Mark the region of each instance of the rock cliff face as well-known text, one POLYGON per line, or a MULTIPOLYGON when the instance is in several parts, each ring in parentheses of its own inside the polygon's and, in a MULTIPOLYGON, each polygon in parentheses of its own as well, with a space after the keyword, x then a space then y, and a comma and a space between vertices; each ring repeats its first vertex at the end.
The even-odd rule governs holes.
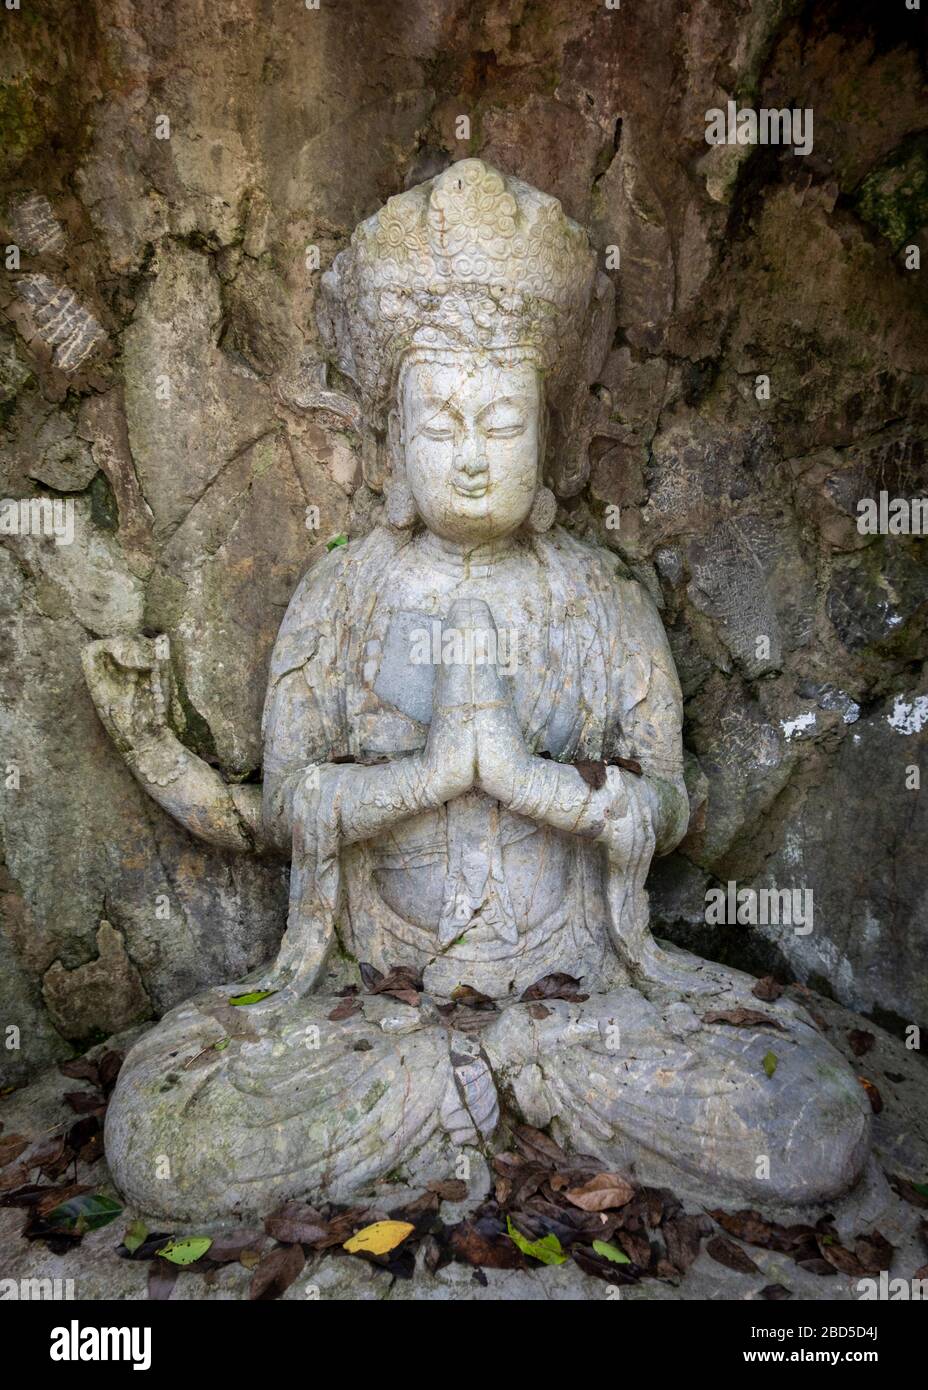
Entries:
POLYGON ((270 648, 287 601, 318 543, 368 526, 374 499, 361 482, 359 439, 324 409, 313 307, 321 275, 357 223, 391 195, 472 153, 553 193, 592 234, 618 290, 618 331, 592 389, 607 410, 609 435, 593 440, 590 482, 560 518, 579 532, 592 528, 660 603, 686 696, 693 818, 683 847, 651 873, 655 927, 703 953, 806 980, 896 1028, 928 1019, 926 807, 928 692, 924 671, 928 585, 924 538, 858 531, 859 499, 928 497, 928 263, 928 162, 924 15, 898 4, 727 0, 658 0, 611 9, 593 0, 322 0, 318 9, 256 1, 28 0, 3 14, 0 194, 6 272, 0 290, 0 493, 73 504, 74 541, 6 533, 0 552, 5 658, 2 670, 0 1025, 20 1029, 20 1045, 2 1049, 2 1084, 12 1084, 79 1044, 157 1013, 206 983, 240 974, 273 951, 286 911, 284 867, 210 851, 188 838, 139 791, 99 724, 81 675, 80 650, 91 638, 141 630, 170 636, 179 736, 233 781, 260 777, 260 713, 270 648), (813 927, 705 925, 705 890, 726 884, 814 891, 813 927), (813 147, 706 144, 706 111, 728 105, 813 111, 813 147))

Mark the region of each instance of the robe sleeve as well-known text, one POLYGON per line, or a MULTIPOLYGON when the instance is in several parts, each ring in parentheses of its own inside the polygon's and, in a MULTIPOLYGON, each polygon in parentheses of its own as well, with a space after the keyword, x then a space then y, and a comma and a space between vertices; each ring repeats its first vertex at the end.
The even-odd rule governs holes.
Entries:
POLYGON ((345 602, 346 555, 341 549, 328 554, 307 573, 290 602, 274 648, 262 724, 264 739, 263 801, 262 814, 266 837, 285 851, 290 850, 294 815, 293 799, 296 788, 308 768, 348 753, 345 723, 345 683, 343 629, 345 602))
POLYGON ((617 745, 622 756, 639 761, 651 806, 656 854, 665 854, 673 849, 687 831, 689 804, 683 774, 682 723, 683 719, 682 694, 666 635, 655 605, 640 584, 632 580, 617 580, 621 636, 622 674, 618 690, 618 718, 617 745))

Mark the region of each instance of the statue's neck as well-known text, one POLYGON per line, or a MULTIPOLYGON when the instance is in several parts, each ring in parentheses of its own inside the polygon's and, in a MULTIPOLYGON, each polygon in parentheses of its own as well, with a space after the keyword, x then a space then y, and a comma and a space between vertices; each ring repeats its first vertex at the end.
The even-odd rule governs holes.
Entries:
POLYGON ((418 541, 422 552, 435 567, 444 571, 459 574, 462 578, 475 577, 489 573, 516 551, 516 542, 513 536, 506 536, 480 544, 455 542, 439 537, 426 530, 418 541))

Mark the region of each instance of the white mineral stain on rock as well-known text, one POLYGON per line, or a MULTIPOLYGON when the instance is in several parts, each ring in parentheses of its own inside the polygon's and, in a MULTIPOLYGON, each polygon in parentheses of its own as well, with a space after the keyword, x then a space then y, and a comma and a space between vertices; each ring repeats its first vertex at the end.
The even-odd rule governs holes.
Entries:
POLYGON ((781 728, 785 737, 789 741, 798 736, 805 730, 816 725, 816 711, 809 711, 798 716, 793 720, 781 721, 781 728))
POLYGON ((899 694, 896 699, 892 714, 887 716, 887 721, 892 728, 904 735, 918 734, 928 720, 928 695, 919 695, 910 703, 899 694))

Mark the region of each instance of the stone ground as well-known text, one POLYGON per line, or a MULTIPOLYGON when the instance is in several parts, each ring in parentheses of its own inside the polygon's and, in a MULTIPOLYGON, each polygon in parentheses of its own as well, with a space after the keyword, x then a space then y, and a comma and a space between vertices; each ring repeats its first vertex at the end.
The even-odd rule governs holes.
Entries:
MULTIPOLYGON (((896 1249, 889 1277, 909 1280, 928 1259, 928 1239, 918 1231, 927 1214, 895 1194, 886 1175, 899 1175, 919 1184, 928 1180, 928 1069, 923 1058, 886 1031, 830 1001, 803 991, 801 997, 857 1072, 877 1088, 884 1106, 874 1120, 874 1157, 861 1185, 839 1203, 806 1211, 765 1209, 762 1215, 780 1221, 816 1220, 828 1209, 843 1241, 877 1229, 896 1249), (868 1054, 856 1059, 846 1035, 854 1029, 869 1031, 876 1039, 868 1054)), ((285 1300, 323 1298, 350 1300, 576 1300, 612 1298, 611 1286, 584 1274, 573 1262, 524 1272, 486 1269, 484 1287, 471 1267, 454 1262, 432 1275, 420 1266, 412 1280, 397 1280, 361 1259, 328 1254, 309 1258, 301 1276, 283 1295, 285 1300)), ((53 1254, 42 1241, 28 1242, 20 1236, 27 1215, 20 1208, 0 1208, 0 1270, 4 1279, 73 1279, 75 1299, 147 1299, 148 1261, 132 1262, 114 1253, 128 1222, 137 1214, 130 1209, 109 1225, 91 1233, 64 1255, 53 1254)), ((828 1277, 809 1274, 784 1255, 738 1242, 760 1269, 760 1274, 737 1273, 715 1262, 704 1250, 677 1285, 650 1279, 620 1289, 622 1300, 751 1300, 767 1285, 782 1284, 796 1300, 853 1300, 859 1298, 856 1277, 837 1272, 828 1277)), ((30 1085, 0 1099, 0 1121, 5 1135, 17 1133, 35 1139, 66 1128, 75 1120, 61 1098, 82 1085, 52 1070, 30 1085)), ((211 1275, 182 1271, 171 1295, 174 1300, 247 1300, 251 1272, 236 1261, 222 1266, 211 1275)), ((102 1159, 91 1167, 79 1165, 78 1180, 94 1184, 97 1192, 116 1195, 102 1159)), ((447 1225, 461 1218, 468 1204, 444 1202, 441 1214, 447 1225)), ((108 1043, 124 1050, 137 1034, 127 1032, 108 1043)), ((688 1201, 687 1210, 696 1213, 707 1208, 688 1201)), ((735 1211, 741 1203, 713 1203, 735 1211)))

